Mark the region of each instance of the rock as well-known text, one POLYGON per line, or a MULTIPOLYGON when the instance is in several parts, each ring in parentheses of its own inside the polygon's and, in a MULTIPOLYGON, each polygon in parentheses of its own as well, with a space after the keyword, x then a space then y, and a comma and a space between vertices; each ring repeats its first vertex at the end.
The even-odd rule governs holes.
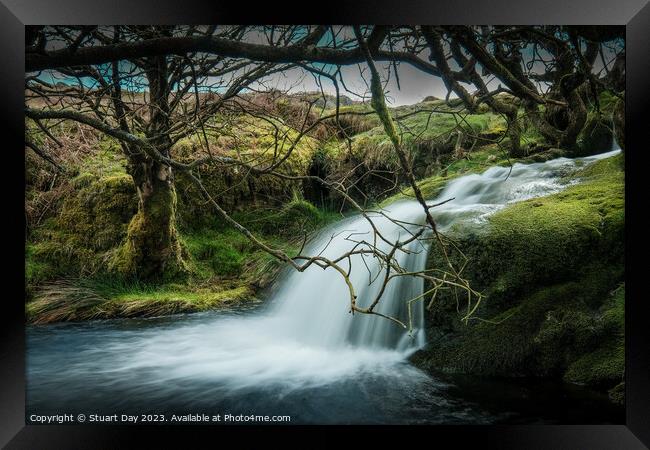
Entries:
POLYGON ((612 130, 612 125, 610 117, 591 112, 582 130, 578 136, 576 146, 573 152, 573 156, 586 156, 605 152, 610 150, 612 146, 613 135, 612 130))
MULTIPOLYGON (((624 187, 621 157, 614 157, 593 164, 572 175, 585 181, 554 195, 517 203, 495 214, 482 227, 453 227, 448 234, 468 259, 464 272, 472 287, 485 295, 475 314, 480 320, 462 323, 452 291, 441 291, 425 316, 429 345, 416 357, 416 364, 423 368, 488 376, 540 376, 560 378, 602 390, 612 389, 621 379, 624 367, 624 287, 619 287, 624 273, 624 187)), ((428 268, 443 267, 444 261, 434 245, 430 254, 428 268)), ((464 259, 453 249, 449 255, 458 265, 464 259)))

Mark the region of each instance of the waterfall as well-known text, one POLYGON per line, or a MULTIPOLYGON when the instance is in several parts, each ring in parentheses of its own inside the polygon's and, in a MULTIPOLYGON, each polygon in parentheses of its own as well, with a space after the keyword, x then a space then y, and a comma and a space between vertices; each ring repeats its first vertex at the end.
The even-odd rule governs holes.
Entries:
MULTIPOLYGON (((333 348, 349 345, 367 348, 384 348, 407 352, 424 345, 423 308, 424 301, 414 302, 412 310, 413 333, 409 333, 391 321, 372 315, 348 313, 350 307, 348 289, 342 277, 335 269, 312 266, 303 272, 293 272, 284 279, 273 296, 274 306, 268 316, 278 320, 278 328, 304 344, 333 348)), ((577 163, 587 163, 616 154, 618 149, 606 153, 579 159, 559 158, 545 162, 529 164, 516 163, 511 167, 493 167, 480 174, 471 174, 452 180, 432 202, 449 201, 431 210, 440 230, 462 221, 483 221, 489 215, 511 203, 555 193, 568 186, 562 177, 575 167, 577 163)), ((352 250, 360 239, 372 240, 373 232, 366 218, 359 215, 347 219, 320 233, 303 253, 311 256, 319 254, 329 258, 335 258, 352 250)), ((423 280, 418 277, 407 276, 391 279, 377 309, 381 313, 408 322, 407 301, 423 293, 423 280)), ((357 303, 363 307, 371 303, 379 291, 384 277, 376 277, 382 269, 378 259, 352 255, 350 279, 358 296, 357 303)), ((425 219, 422 207, 415 201, 400 201, 389 206, 383 212, 393 219, 412 224, 423 224, 425 219)), ((424 270, 429 246, 422 241, 414 241, 408 248, 409 252, 398 252, 395 259, 408 272, 424 270)), ((403 226, 378 214, 369 214, 378 230, 390 241, 404 240, 408 235, 403 226)), ((388 245, 379 241, 379 249, 386 252, 388 245)))
MULTIPOLYGON (((291 331, 296 339, 309 344, 333 347, 348 345, 404 349, 424 344, 421 302, 417 302, 412 313, 414 327, 411 339, 407 332, 393 322, 377 316, 358 313, 349 314, 350 304, 348 288, 341 274, 332 268, 324 269, 313 265, 302 273, 294 272, 285 279, 274 296, 276 304, 270 315, 283 318, 283 327, 291 331)), ((312 244, 303 252, 309 255, 320 255, 332 259, 351 251, 359 240, 373 241, 373 230, 367 219, 360 215, 345 220, 319 234, 312 244)), ((357 304, 361 307, 367 307, 379 293, 383 280, 383 268, 377 258, 357 254, 350 257, 350 263, 342 263, 345 269, 352 267, 349 277, 357 295, 357 304)), ((406 324, 409 320, 406 302, 422 292, 423 282, 422 278, 408 276, 395 278, 389 282, 376 311, 385 315, 398 318, 406 324)), ((398 251, 395 257, 400 266, 408 271, 418 271, 424 267, 428 248, 424 243, 416 240, 407 247, 408 252, 398 251)), ((407 223, 423 223, 422 207, 415 201, 395 203, 383 211, 391 217, 407 223)), ((370 218, 386 239, 393 242, 406 239, 409 235, 402 225, 395 223, 384 216, 370 213, 370 218)), ((379 240, 377 246, 382 251, 389 251, 389 244, 379 240)))
MULTIPOLYGON (((198 405, 219 410, 254 411, 266 410, 276 415, 285 397, 296 393, 292 404, 301 416, 324 420, 317 407, 305 412, 303 392, 319 392, 318 401, 335 411, 358 408, 357 421, 377 412, 371 399, 383 397, 394 391, 399 396, 420 395, 424 388, 412 388, 417 383, 438 383, 408 364, 407 356, 425 343, 423 300, 414 303, 412 334, 390 320, 373 315, 350 314, 349 293, 341 275, 333 269, 313 266, 302 272, 287 269, 264 310, 227 313, 219 311, 145 321, 107 321, 80 325, 70 324, 31 328, 28 345, 29 400, 31 407, 48 406, 54 411, 75 411, 89 398, 94 411, 100 401, 106 410, 130 404, 134 409, 164 407, 173 401, 181 409, 198 405)), ((547 162, 490 168, 481 174, 469 174, 450 181, 431 203, 447 202, 430 210, 442 232, 461 222, 484 222, 489 215, 512 203, 557 192, 567 187, 566 175, 578 165, 615 155, 615 151, 579 159, 558 158, 547 162)), ((333 258, 350 251, 359 239, 372 239, 370 224, 358 214, 320 231, 302 253, 333 258)), ((408 321, 406 302, 424 291, 421 278, 407 276, 391 279, 376 311, 408 321)), ((376 298, 382 279, 369 283, 381 268, 378 259, 356 255, 351 258, 350 279, 356 289, 358 305, 366 306, 376 298)), ((422 207, 414 200, 402 200, 386 207, 383 213, 415 229, 425 221, 422 207)), ((428 250, 426 242, 412 241, 407 251, 394 255, 401 266, 411 272, 425 269, 428 250)), ((375 225, 388 240, 404 240, 408 234, 403 227, 381 215, 371 214, 375 225)), ((446 401, 434 396, 429 407, 437 408, 446 401)), ((332 420, 329 409, 323 413, 332 420)))

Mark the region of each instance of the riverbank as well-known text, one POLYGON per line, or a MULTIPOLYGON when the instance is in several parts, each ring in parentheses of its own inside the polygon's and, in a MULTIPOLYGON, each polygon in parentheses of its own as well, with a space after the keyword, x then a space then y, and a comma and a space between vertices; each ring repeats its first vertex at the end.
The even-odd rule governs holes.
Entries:
MULTIPOLYGON (((150 317, 203 311, 261 302, 259 293, 270 287, 284 267, 278 260, 257 248, 241 233, 223 226, 201 228, 181 234, 188 265, 187 276, 173 280, 154 282, 144 282, 109 273, 88 274, 84 276, 59 278, 37 283, 39 277, 47 279, 54 270, 65 270, 65 268, 34 264, 32 258, 47 255, 52 249, 40 242, 27 247, 27 276, 34 284, 33 299, 26 304, 27 321, 34 324, 133 317, 150 317)), ((253 220, 240 215, 236 218, 256 232, 265 242, 290 254, 296 254, 300 248, 304 234, 313 232, 342 215, 319 210, 304 200, 294 200, 278 210, 260 209, 253 220), (275 234, 276 227, 282 227, 282 231, 275 234)))
MULTIPOLYGON (((481 376, 554 378, 585 385, 608 394, 612 401, 619 404, 624 402, 624 324, 625 298, 624 271, 624 164, 623 153, 594 163, 565 176, 567 183, 576 183, 559 193, 514 204, 489 217, 480 227, 469 224, 457 224, 447 233, 457 245, 450 256, 458 262, 467 257, 466 276, 485 296, 469 324, 462 323, 453 291, 441 294, 426 312, 428 346, 413 357, 413 361, 424 369, 481 376)), ((433 248, 428 266, 432 268, 442 264, 441 255, 433 248)))
MULTIPOLYGON (((259 294, 272 286, 283 267, 279 261, 254 246, 245 236, 221 223, 211 226, 206 224, 180 233, 189 264, 187 278, 149 283, 104 273, 95 274, 96 269, 110 254, 121 238, 129 218, 129 200, 133 194, 128 187, 128 176, 112 174, 106 178, 80 174, 73 182, 78 191, 64 202, 59 216, 48 220, 40 229, 35 242, 26 244, 26 259, 28 295, 34 297, 25 305, 28 322, 38 324, 57 322, 134 317, 148 317, 204 311, 263 301, 259 294), (82 276, 66 276, 80 264, 82 276), (61 223, 69 226, 61 230, 61 223)), ((343 217, 341 213, 316 207, 307 200, 297 198, 280 207, 259 207, 234 213, 234 217, 269 243, 291 254, 297 253, 304 237, 343 217)), ((556 158, 565 153, 559 149, 551 149, 519 159, 509 159, 497 145, 487 145, 452 161, 441 170, 418 182, 426 198, 434 198, 447 183, 456 178, 473 173, 479 173, 495 165, 508 166, 515 163, 534 163, 556 158)), ((379 202, 378 207, 385 207, 396 201, 413 198, 412 190, 407 188, 379 202)))

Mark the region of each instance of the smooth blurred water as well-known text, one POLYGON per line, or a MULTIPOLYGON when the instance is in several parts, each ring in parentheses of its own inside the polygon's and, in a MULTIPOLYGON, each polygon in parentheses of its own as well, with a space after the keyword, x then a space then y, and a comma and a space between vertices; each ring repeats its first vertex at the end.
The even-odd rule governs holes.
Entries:
MULTIPOLYGON (((449 385, 409 365, 407 357, 425 343, 422 302, 414 303, 412 333, 381 317, 349 313, 348 288, 338 272, 313 266, 303 273, 287 272, 264 308, 250 311, 214 312, 145 320, 134 319, 29 327, 27 333, 27 410, 34 413, 207 413, 292 415, 292 423, 484 423, 502 420, 499 416, 448 392, 449 385)), ((464 176, 451 181, 432 203, 454 199, 432 210, 442 230, 460 221, 479 221, 510 203, 557 192, 567 186, 563 176, 576 166, 618 153, 614 151, 578 160, 563 158, 541 163, 490 168, 483 173, 464 176)), ((305 251, 311 255, 320 254, 333 258, 352 249, 360 241, 373 239, 370 224, 359 215, 344 220, 318 234, 305 251)), ((414 201, 402 201, 391 205, 383 212, 410 225, 399 224, 374 214, 373 223, 388 240, 404 239, 425 220, 421 206, 414 201)), ((377 311, 408 321, 406 302, 422 292, 422 281, 414 277, 401 277, 389 283, 377 311)), ((350 276, 361 306, 367 306, 377 295, 382 280, 369 283, 382 268, 375 257, 353 255, 350 276)), ((406 252, 397 252, 396 259, 407 270, 421 270, 425 266, 428 243, 414 240, 406 252)), ((383 250, 389 249, 386 243, 377 244, 383 250)))

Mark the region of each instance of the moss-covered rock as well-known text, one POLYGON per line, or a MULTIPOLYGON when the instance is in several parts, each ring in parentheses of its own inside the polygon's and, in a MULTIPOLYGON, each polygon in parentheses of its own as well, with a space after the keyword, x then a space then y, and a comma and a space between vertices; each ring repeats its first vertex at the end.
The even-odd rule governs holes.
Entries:
POLYGON ((623 381, 625 347, 624 335, 625 319, 625 289, 623 285, 614 292, 610 299, 604 303, 598 316, 602 330, 603 339, 599 341, 593 350, 582 355, 570 364, 564 376, 567 381, 601 387, 610 387, 623 381))
POLYGON ((610 114, 598 113, 593 111, 588 114, 586 123, 578 136, 576 146, 572 153, 576 156, 584 156, 602 153, 611 149, 613 140, 612 119, 610 114))
MULTIPOLYGON (((484 375, 509 376, 553 376, 599 388, 610 389, 621 381, 624 364, 623 335, 624 288, 618 288, 624 276, 624 192, 622 155, 591 164, 570 176, 582 182, 553 195, 515 204, 493 215, 481 228, 467 225, 452 228, 451 234, 461 252, 469 258, 464 274, 485 297, 469 324, 462 323, 453 292, 441 292, 427 314, 428 347, 415 358, 422 367, 484 375)), ((435 246, 430 254, 429 267, 440 267, 443 261, 435 246)), ((450 249, 451 258, 459 264, 462 260, 459 251, 450 249)))
MULTIPOLYGON (((594 300, 593 296, 608 295, 601 286, 585 290, 586 279, 543 288, 522 299, 513 306, 495 313, 486 321, 479 321, 464 328, 462 324, 448 324, 446 330, 436 326, 425 365, 451 371, 494 376, 560 376, 572 362, 583 355, 595 350, 606 334, 603 318, 592 311, 589 305, 594 300)), ((438 320, 443 320, 450 313, 438 310, 438 320)))
POLYGON ((72 180, 73 191, 64 199, 60 212, 33 231, 33 240, 27 245, 26 254, 27 284, 32 285, 58 275, 81 275, 95 272, 105 266, 107 253, 121 242, 126 234, 128 225, 137 208, 137 201, 134 184, 130 176, 125 174, 103 177, 88 173, 82 173, 72 180))
POLYGON ((625 382, 621 382, 611 389, 608 392, 609 397, 612 402, 621 405, 625 404, 625 382))
MULTIPOLYGON (((236 165, 202 164, 195 172, 210 195, 221 207, 229 213, 267 206, 280 206, 292 199, 296 191, 302 192, 302 181, 287 179, 267 174, 254 174, 244 167, 236 165)), ((277 149, 268 134, 269 130, 252 128, 248 135, 239 135, 237 142, 224 139, 216 144, 222 147, 214 152, 219 152, 221 156, 234 156, 259 168, 265 168, 284 156, 291 148, 291 142, 289 138, 277 149), (245 142, 248 147, 241 149, 241 142, 245 142)), ((176 188, 178 199, 178 219, 181 228, 188 229, 211 226, 220 219, 210 206, 192 180, 182 173, 177 173, 176 188)), ((299 144, 292 149, 289 157, 278 170, 282 174, 292 176, 303 176, 308 174, 315 154, 322 146, 310 137, 303 137, 299 144)), ((201 156, 202 147, 194 141, 182 141, 173 148, 174 157, 182 161, 189 161, 201 156)))
POLYGON ((126 226, 134 215, 137 203, 133 181, 129 175, 124 174, 105 177, 100 177, 87 173, 83 173, 72 180, 72 184, 77 190, 76 194, 65 200, 60 214, 57 220, 57 226, 74 236, 84 245, 99 250, 105 250, 112 247, 123 238, 126 226))

